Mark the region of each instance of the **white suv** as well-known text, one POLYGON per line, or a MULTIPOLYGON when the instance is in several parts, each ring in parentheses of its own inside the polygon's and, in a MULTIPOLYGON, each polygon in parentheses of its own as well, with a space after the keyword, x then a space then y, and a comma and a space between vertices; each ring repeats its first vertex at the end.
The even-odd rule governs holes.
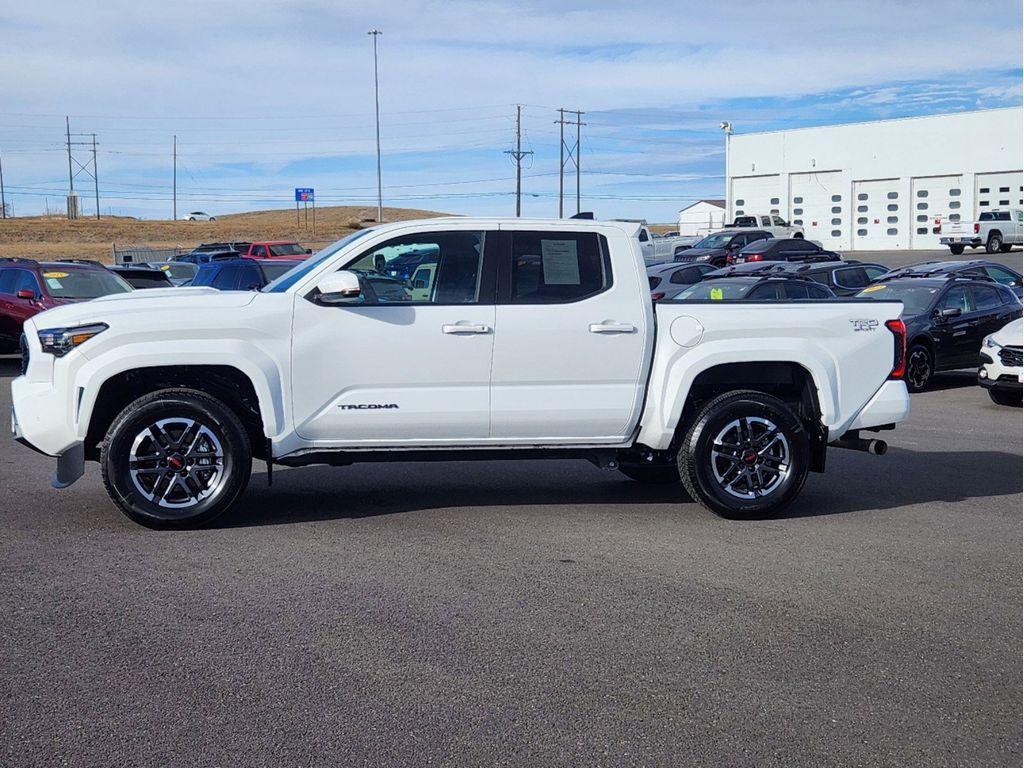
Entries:
POLYGON ((987 389, 993 402, 1000 405, 1022 405, 1022 382, 1024 382, 1024 366, 1022 366, 1022 346, 1024 346, 1024 320, 1018 318, 984 339, 980 355, 980 364, 978 376, 979 384, 987 389))

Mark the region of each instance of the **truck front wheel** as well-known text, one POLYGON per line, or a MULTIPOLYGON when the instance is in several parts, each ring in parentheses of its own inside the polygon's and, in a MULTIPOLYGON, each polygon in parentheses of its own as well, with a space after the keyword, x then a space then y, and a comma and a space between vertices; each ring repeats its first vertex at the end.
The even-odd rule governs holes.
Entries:
POLYGON ((200 391, 188 389, 166 389, 146 395, 129 404, 113 422, 101 446, 100 460, 104 484, 112 500, 133 521, 152 528, 193 527, 211 522, 231 506, 247 485, 251 469, 251 447, 245 429, 234 412, 222 402, 200 391))
POLYGON ((757 391, 734 391, 723 394, 704 405, 687 430, 678 455, 679 473, 685 488, 693 499, 720 516, 737 519, 762 519, 775 515, 793 501, 803 487, 809 467, 810 450, 809 436, 801 421, 784 402, 773 396, 757 391))

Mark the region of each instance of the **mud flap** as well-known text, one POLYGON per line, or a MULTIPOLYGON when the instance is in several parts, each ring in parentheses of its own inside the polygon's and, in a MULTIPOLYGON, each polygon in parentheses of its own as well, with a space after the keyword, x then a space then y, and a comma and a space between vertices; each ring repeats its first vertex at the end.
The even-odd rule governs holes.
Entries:
POLYGON ((52 488, 66 488, 81 478, 84 473, 85 458, 84 453, 84 443, 78 442, 70 447, 57 457, 57 466, 51 481, 52 488))

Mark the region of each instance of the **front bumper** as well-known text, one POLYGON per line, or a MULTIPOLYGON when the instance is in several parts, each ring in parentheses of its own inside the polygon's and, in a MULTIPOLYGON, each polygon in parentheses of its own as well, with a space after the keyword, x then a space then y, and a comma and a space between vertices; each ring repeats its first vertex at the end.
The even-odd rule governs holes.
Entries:
POLYGON ((987 389, 996 389, 1021 392, 1024 387, 1024 368, 1016 366, 1008 366, 1003 364, 997 354, 993 357, 987 352, 982 352, 979 357, 978 384, 987 389))
MULTIPOLYGON (((72 443, 56 455, 57 465, 50 484, 55 488, 66 488, 83 476, 85 462, 84 443, 78 441, 72 443)), ((28 438, 22 432, 15 408, 11 407, 11 427, 15 440, 25 446, 43 455, 53 456, 36 445, 28 438)))

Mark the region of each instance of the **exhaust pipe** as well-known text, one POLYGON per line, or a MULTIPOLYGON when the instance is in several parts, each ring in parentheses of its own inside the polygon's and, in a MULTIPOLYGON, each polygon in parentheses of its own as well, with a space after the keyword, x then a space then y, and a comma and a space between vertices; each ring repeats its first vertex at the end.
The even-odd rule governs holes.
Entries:
POLYGON ((874 455, 879 456, 883 455, 887 452, 888 446, 884 440, 876 439, 867 439, 856 436, 845 436, 829 444, 834 447, 864 452, 874 455))

